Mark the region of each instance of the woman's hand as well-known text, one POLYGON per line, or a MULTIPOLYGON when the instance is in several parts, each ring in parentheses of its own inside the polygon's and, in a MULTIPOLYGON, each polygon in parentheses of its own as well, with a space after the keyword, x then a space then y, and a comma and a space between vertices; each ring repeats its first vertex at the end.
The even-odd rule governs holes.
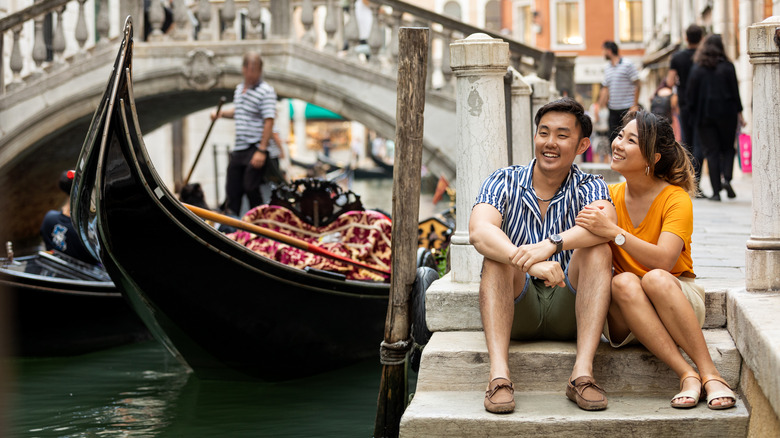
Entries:
POLYGON ((584 228, 598 236, 608 238, 612 238, 619 233, 618 227, 604 213, 601 208, 586 206, 579 213, 575 220, 575 224, 584 228))

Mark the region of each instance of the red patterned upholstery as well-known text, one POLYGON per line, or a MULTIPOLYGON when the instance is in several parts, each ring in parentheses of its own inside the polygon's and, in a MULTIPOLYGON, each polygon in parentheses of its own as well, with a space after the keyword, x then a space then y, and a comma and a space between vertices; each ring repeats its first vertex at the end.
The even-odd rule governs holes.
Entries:
MULTIPOLYGON (((377 211, 352 211, 342 215, 338 219, 326 226, 317 228, 302 221, 285 207, 262 205, 249 211, 241 220, 315 244, 331 252, 389 271, 391 262, 391 220, 377 211)), ((239 243, 269 258, 288 265, 302 269, 308 266, 313 268, 345 274, 347 279, 358 280, 389 281, 389 277, 345 263, 328 258, 244 231, 240 230, 227 236, 239 243)))

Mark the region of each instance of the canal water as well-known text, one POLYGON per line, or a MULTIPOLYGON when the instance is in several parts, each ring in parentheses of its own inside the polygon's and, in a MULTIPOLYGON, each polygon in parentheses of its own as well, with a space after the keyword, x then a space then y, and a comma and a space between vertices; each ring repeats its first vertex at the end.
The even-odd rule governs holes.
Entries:
MULTIPOLYGON (((73 357, 55 358, 6 358, 7 375, 0 377, 7 379, 5 402, 5 435, 12 437, 259 437, 370 437, 373 431, 381 368, 378 359, 378 347, 381 339, 377 339, 377 359, 368 360, 331 372, 284 382, 234 381, 210 381, 198 379, 154 340, 73 357)), ((392 181, 386 180, 357 180, 351 189, 362 195, 365 207, 392 211, 392 181)), ((434 207, 430 193, 422 193, 420 217, 425 217, 446 207, 447 198, 434 207)), ((414 373, 410 373, 410 388, 414 387, 414 373)))

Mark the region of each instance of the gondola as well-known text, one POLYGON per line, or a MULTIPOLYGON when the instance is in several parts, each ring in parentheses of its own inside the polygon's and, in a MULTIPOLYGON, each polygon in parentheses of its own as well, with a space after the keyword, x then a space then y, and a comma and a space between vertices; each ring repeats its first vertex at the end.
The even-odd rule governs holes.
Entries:
POLYGON ((163 183, 149 159, 140 131, 133 94, 131 71, 132 49, 132 22, 128 16, 123 38, 106 91, 94 115, 78 160, 71 200, 73 222, 86 246, 100 259, 114 281, 152 332, 172 354, 186 364, 201 378, 233 379, 252 378, 279 380, 319 373, 362 359, 376 356, 383 333, 389 293, 389 282, 349 280, 325 271, 298 269, 260 255, 221 234, 185 207, 163 183))
POLYGON ((7 257, 0 259, 0 292, 9 311, 11 338, 14 355, 28 357, 68 356, 82 354, 124 344, 151 339, 150 333, 119 292, 105 271, 96 266, 85 263, 56 251, 40 251, 30 255, 15 258, 9 248, 7 257))

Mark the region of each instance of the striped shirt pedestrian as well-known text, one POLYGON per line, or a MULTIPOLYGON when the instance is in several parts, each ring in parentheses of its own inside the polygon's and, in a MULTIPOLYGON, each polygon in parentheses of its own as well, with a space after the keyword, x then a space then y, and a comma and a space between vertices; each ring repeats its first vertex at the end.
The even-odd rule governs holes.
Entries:
POLYGON ((245 83, 241 83, 235 88, 234 96, 235 112, 234 117, 236 124, 236 140, 234 151, 246 150, 251 146, 255 147, 259 144, 263 134, 265 119, 276 119, 276 92, 267 82, 261 81, 254 87, 245 90, 245 83))

